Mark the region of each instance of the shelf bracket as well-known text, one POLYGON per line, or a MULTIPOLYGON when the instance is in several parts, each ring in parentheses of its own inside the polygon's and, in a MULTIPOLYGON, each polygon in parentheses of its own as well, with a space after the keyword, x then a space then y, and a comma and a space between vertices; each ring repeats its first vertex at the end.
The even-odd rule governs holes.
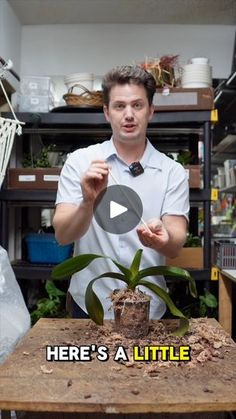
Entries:
POLYGON ((218 199, 218 192, 219 192, 217 188, 211 188, 211 201, 217 201, 218 199))
POLYGON ((211 270, 211 280, 214 281, 219 280, 219 269, 216 267, 212 267, 211 270))
POLYGON ((214 109, 212 110, 211 111, 211 122, 218 122, 218 109, 214 109))

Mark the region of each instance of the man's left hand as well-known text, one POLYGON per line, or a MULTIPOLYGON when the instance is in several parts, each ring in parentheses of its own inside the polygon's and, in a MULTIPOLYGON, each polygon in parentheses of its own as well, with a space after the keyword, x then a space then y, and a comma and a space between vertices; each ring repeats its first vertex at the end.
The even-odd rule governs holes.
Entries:
POLYGON ((153 219, 155 220, 151 220, 147 223, 148 229, 146 226, 142 225, 137 228, 137 233, 142 244, 147 247, 157 250, 157 251, 160 250, 168 244, 169 239, 169 235, 163 223, 160 219, 153 219))

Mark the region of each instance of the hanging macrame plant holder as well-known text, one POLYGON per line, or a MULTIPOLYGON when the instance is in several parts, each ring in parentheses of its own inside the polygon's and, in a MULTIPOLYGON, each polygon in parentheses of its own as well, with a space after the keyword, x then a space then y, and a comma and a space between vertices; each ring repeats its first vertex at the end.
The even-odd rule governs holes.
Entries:
POLYGON ((0 70, 0 85, 9 106, 13 115, 14 119, 4 118, 0 116, 0 190, 4 180, 6 172, 7 167, 9 162, 15 136, 15 134, 20 135, 22 134, 22 126, 20 126, 25 124, 19 121, 16 116, 13 109, 3 84, 1 80, 5 78, 6 71, 12 66, 12 62, 9 60, 7 64, 3 66, 0 70))

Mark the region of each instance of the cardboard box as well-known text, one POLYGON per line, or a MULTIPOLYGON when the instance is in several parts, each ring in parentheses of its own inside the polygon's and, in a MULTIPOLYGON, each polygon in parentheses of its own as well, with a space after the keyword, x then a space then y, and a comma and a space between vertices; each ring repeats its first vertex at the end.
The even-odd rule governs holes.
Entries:
POLYGON ((61 168, 12 168, 8 169, 8 188, 13 189, 37 189, 48 190, 46 189, 56 190, 58 182, 61 168))
POLYGON ((188 165, 184 166, 185 169, 188 177, 189 183, 189 187, 192 188, 200 188, 201 186, 200 170, 200 166, 198 165, 188 165))
POLYGON ((177 88, 172 88, 164 87, 166 88, 157 89, 153 100, 155 110, 160 111, 165 111, 188 110, 210 110, 214 109, 214 92, 213 88, 177 88))
POLYGON ((195 247, 189 248, 185 247, 187 248, 182 248, 178 257, 174 258, 166 258, 166 265, 169 266, 174 266, 188 269, 193 268, 202 269, 203 267, 203 248, 199 247, 195 247))

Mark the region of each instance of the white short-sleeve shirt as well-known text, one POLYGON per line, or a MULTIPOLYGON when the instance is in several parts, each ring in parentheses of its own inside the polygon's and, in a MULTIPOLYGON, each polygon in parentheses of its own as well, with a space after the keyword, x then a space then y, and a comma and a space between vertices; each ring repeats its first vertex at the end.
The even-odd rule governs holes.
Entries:
MULTIPOLYGON (((113 177, 121 184, 131 188, 140 196, 143 206, 143 213, 142 217, 146 222, 153 218, 160 218, 165 215, 178 215, 188 218, 189 204, 189 190, 187 176, 183 167, 162 153, 156 150, 148 140, 145 150, 140 162, 145 172, 138 177, 133 177, 128 166, 118 155, 112 139, 102 143, 79 149, 70 154, 62 170, 59 181, 56 203, 71 203, 79 205, 82 199, 82 193, 80 185, 80 179, 93 160, 99 159, 106 160, 112 168, 113 177)), ((91 224, 86 234, 79 240, 75 241, 74 248, 74 255, 89 253, 103 254, 115 259, 123 265, 130 266, 135 253, 139 249, 143 249, 143 254, 141 266, 142 269, 152 266, 165 265, 165 257, 152 249, 142 246, 135 228, 127 233, 118 235, 106 232, 99 226, 93 216, 91 224)), ((87 268, 72 276, 69 290, 73 298, 82 309, 86 311, 84 300, 85 293, 88 283, 95 277, 107 271, 120 272, 110 259, 99 259, 92 262, 87 268)), ((113 317, 109 296, 114 289, 124 287, 124 283, 116 279, 104 278, 96 281, 93 287, 104 308, 104 316, 107 320, 113 317)), ((149 290, 139 287, 144 291, 151 295, 150 318, 162 318, 166 308, 165 303, 149 290)), ((162 276, 145 278, 166 290, 166 283, 162 276)), ((107 186, 114 185, 114 181, 110 175, 107 186)))

